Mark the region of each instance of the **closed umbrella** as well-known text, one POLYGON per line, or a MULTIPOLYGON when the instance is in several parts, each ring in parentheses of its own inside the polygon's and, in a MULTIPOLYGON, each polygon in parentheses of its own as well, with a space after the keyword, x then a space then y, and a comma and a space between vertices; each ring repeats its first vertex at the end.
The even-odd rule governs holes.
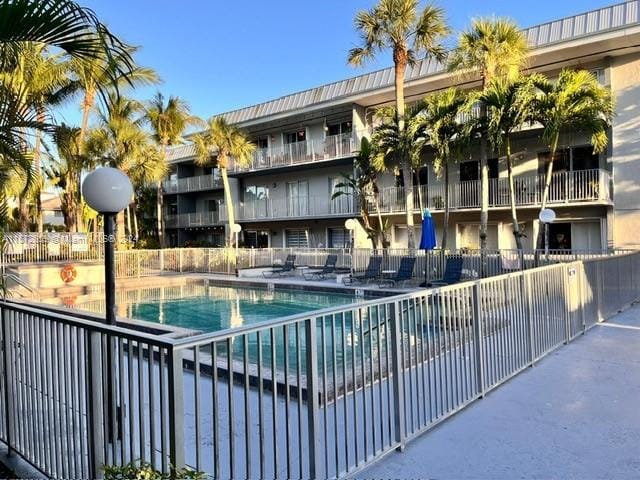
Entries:
POLYGON ((420 249, 425 250, 425 282, 420 286, 427 287, 427 273, 426 250, 433 250, 436 246, 436 238, 435 225, 429 209, 425 209, 423 213, 421 239, 419 247, 420 249))

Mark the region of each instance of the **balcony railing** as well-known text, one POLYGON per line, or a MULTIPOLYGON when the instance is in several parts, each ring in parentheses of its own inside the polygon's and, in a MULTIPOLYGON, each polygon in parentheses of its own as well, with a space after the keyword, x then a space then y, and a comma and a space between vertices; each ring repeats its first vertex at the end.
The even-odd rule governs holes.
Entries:
MULTIPOLYGON (((601 169, 586 170, 553 173, 547 204, 552 205, 569 204, 585 202, 609 202, 611 198, 609 172, 601 169)), ((481 206, 481 181, 475 180, 452 183, 449 187, 449 209, 475 209, 481 206)), ((516 206, 536 206, 541 204, 544 189, 545 175, 518 176, 514 178, 516 206)), ((401 212, 405 211, 405 196, 403 187, 390 187, 381 190, 380 201, 380 208, 383 213, 401 212)), ((510 207, 510 199, 508 178, 489 179, 489 206, 495 208, 510 207)), ((432 210, 444 210, 445 185, 427 185, 419 187, 423 206, 432 210)), ((417 186, 414 192, 414 205, 416 210, 420 210, 420 199, 417 186)))
POLYGON ((358 208, 354 195, 343 195, 333 199, 328 196, 301 196, 289 198, 255 200, 241 204, 237 210, 238 221, 252 220, 309 217, 339 216, 352 215, 356 213, 358 208))
POLYGON ((255 171, 260 170, 302 164, 319 162, 352 156, 358 148, 356 137, 352 133, 348 134, 329 136, 324 139, 316 139, 288 144, 277 147, 258 149, 253 153, 251 161, 248 165, 244 166, 232 161, 230 165, 230 172, 236 172, 255 171))
POLYGON ((163 188, 165 193, 182 193, 209 190, 217 188, 222 188, 222 180, 213 174, 208 175, 205 175, 168 180, 163 182, 163 188))
POLYGON ((195 212, 193 213, 188 213, 173 215, 169 215, 165 217, 165 227, 170 228, 182 228, 206 226, 222 225, 223 221, 220 217, 219 212, 195 212))

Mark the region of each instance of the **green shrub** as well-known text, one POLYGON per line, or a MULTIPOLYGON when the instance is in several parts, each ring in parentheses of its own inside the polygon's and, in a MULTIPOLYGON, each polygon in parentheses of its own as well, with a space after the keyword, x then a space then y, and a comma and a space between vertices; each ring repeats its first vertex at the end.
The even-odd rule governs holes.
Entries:
POLYGON ((167 480, 174 479, 197 480, 202 480, 206 478, 204 473, 193 470, 189 468, 175 469, 172 467, 170 471, 166 473, 155 470, 151 464, 145 462, 137 461, 121 466, 104 466, 104 480, 167 480))

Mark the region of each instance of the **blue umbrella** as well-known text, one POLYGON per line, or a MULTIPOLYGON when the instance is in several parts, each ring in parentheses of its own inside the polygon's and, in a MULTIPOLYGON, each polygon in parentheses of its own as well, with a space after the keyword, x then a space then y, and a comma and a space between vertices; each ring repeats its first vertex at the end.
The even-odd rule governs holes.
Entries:
MULTIPOLYGON (((436 240, 435 225, 429 209, 425 209, 423 214, 422 225, 421 239, 420 243, 419 248, 423 250, 433 250, 436 246, 436 240)), ((427 286, 427 276, 426 255, 425 251, 425 281, 422 286, 427 286)))

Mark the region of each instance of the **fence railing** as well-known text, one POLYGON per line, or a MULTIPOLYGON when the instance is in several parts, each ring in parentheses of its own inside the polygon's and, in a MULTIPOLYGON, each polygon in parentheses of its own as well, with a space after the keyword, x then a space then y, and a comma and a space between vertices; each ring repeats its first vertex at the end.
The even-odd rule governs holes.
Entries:
POLYGON ((221 178, 217 175, 210 174, 204 175, 175 179, 176 180, 168 180, 163 182, 163 189, 165 193, 182 193, 191 192, 214 189, 215 188, 222 188, 222 183, 221 178))
POLYGON ((359 147, 355 134, 350 133, 345 134, 328 136, 323 139, 313 139, 266 148, 257 149, 253 154, 251 162, 246 166, 240 165, 232 161, 230 167, 230 172, 252 171, 300 164, 311 163, 352 156, 359 147))
POLYGON ((51 477, 98 477, 102 464, 121 464, 140 458, 161 470, 188 465, 218 478, 341 477, 352 473, 443 421, 560 346, 640 296, 640 252, 609 257, 557 264, 465 283, 313 312, 229 330, 178 339, 168 339, 98 323, 96 317, 63 314, 5 301, 0 303, 2 355, 0 438, 14 451, 51 477))
MULTIPOLYGON (((600 169, 586 170, 554 173, 550 187, 548 203, 553 204, 608 201, 612 199, 610 188, 611 177, 608 171, 600 169)), ((545 175, 524 175, 514 177, 516 206, 533 206, 541 204, 545 182, 545 175)), ((481 188, 479 180, 450 183, 449 188, 449 205, 451 209, 464 209, 479 208, 481 204, 481 188)), ((424 207, 434 211, 443 210, 445 206, 445 184, 434 184, 414 188, 414 209, 420 211, 420 200, 424 207)), ((405 212, 405 191, 403 187, 388 187, 380 190, 379 207, 382 213, 405 212)), ((510 207, 510 192, 507 178, 498 178, 489 180, 489 207, 510 207)))
POLYGON ((54 233, 4 233, 4 247, 1 252, 4 264, 30 263, 64 261, 81 261, 94 260, 104 258, 103 237, 96 239, 92 234, 80 233, 54 233))

